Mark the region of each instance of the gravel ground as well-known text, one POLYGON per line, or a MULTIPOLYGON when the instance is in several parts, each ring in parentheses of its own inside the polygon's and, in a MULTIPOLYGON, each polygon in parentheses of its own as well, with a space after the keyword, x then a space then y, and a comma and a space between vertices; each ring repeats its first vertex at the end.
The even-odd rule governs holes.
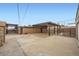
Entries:
POLYGON ((50 36, 43 34, 29 34, 25 35, 7 35, 6 38, 6 42, 3 47, 0 47, 0 55, 6 56, 4 55, 8 56, 9 55, 16 56, 16 55, 19 56, 79 56, 79 49, 76 43, 77 43, 77 40, 74 38, 67 37, 54 35, 50 36))

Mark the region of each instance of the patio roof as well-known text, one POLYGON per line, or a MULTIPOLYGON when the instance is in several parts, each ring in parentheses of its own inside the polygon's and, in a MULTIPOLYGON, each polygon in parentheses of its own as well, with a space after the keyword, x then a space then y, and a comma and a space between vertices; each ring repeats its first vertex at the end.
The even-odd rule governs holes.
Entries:
POLYGON ((5 25, 10 26, 18 26, 18 24, 12 24, 8 23, 5 25))
POLYGON ((41 23, 32 25, 33 26, 42 26, 53 25, 59 26, 61 25, 51 22, 43 22, 45 23, 41 23))

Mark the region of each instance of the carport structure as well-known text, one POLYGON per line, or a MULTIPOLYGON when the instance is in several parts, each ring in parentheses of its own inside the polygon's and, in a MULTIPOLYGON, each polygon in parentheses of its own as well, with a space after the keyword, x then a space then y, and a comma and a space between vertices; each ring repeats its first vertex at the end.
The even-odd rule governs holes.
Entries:
POLYGON ((18 25, 16 24, 6 24, 6 34, 14 33, 18 33, 18 25))
POLYGON ((33 25, 34 29, 34 32, 39 33, 48 33, 49 37, 51 34, 59 34, 60 32, 61 26, 58 24, 51 22, 46 22, 42 23, 36 24, 33 25))

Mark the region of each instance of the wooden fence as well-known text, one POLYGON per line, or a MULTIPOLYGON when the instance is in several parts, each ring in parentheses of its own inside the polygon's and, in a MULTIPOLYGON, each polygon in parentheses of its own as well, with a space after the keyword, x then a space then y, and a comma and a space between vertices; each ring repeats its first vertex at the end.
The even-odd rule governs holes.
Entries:
POLYGON ((4 25, 0 23, 0 48, 5 42, 5 25, 4 25))
POLYGON ((63 36, 75 37, 76 37, 76 28, 63 28, 62 27, 61 32, 63 36))

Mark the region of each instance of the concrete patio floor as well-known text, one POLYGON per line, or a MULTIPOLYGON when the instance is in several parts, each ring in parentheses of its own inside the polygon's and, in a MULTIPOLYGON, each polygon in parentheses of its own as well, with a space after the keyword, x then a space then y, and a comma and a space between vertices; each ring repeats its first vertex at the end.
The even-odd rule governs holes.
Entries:
POLYGON ((5 42, 4 46, 0 47, 0 55, 5 56, 79 56, 79 49, 77 45, 77 40, 74 38, 67 37, 54 35, 50 36, 43 34, 28 34, 26 35, 6 35, 6 44, 5 42))

